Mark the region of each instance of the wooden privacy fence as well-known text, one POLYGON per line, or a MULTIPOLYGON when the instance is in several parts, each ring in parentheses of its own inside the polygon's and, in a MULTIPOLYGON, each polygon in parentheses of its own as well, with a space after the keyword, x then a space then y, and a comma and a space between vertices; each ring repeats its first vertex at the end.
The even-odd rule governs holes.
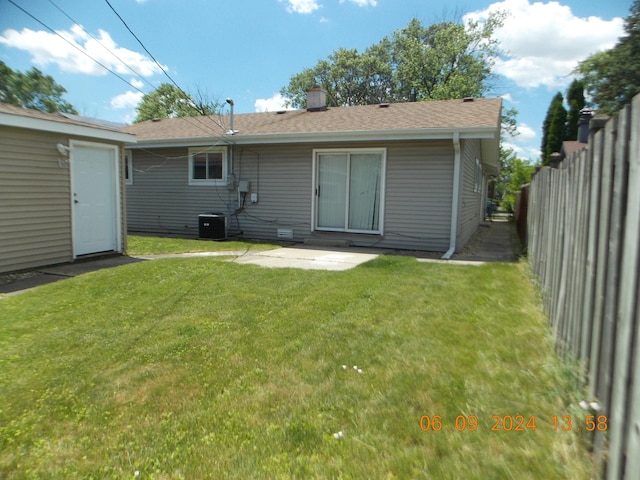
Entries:
POLYGON ((571 358, 580 360, 585 367, 589 401, 597 401, 595 416, 607 416, 607 423, 594 431, 593 445, 600 476, 609 480, 640 480, 640 319, 639 284, 640 250, 640 94, 630 105, 621 110, 616 118, 609 119, 604 128, 590 135, 588 147, 565 159, 557 169, 545 167, 536 173, 530 185, 527 228, 529 261, 543 291, 544 301, 559 351, 571 358))

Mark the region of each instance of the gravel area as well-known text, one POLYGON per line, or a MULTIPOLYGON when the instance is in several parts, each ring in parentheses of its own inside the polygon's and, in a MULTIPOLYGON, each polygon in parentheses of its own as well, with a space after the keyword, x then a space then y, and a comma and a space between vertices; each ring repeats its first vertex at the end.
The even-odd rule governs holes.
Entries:
POLYGON ((4 285, 13 283, 17 281, 33 277, 40 273, 36 271, 29 271, 31 272, 16 273, 4 274, 0 274, 0 285, 4 285))

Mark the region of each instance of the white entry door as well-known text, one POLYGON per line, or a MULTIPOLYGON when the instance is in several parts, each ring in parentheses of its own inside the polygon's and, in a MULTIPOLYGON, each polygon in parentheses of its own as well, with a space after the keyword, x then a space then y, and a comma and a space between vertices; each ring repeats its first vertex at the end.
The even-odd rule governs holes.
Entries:
POLYGON ((103 252, 119 250, 119 194, 117 169, 118 152, 115 146, 75 142, 72 146, 71 162, 72 186, 73 230, 74 256, 103 252))

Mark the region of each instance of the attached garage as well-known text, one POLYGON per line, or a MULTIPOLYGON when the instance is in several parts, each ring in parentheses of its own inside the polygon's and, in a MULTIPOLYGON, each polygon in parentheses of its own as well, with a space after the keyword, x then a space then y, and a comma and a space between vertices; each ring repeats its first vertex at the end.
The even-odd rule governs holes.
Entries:
POLYGON ((123 145, 135 141, 135 136, 121 132, 114 126, 92 123, 87 119, 61 114, 48 114, 0 103, 0 273, 36 268, 48 265, 71 262, 88 255, 107 253, 122 253, 126 247, 126 222, 124 204, 124 188, 126 172, 123 145))

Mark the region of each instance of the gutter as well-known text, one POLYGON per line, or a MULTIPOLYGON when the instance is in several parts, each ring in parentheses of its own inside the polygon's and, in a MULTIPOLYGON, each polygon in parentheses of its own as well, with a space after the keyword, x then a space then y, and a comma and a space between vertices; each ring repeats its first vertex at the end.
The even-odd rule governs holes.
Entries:
POLYGON ((454 132, 453 136, 454 156, 454 165, 452 207, 450 233, 450 245, 448 251, 443 255, 442 259, 449 260, 456 250, 457 227, 458 221, 459 199, 459 193, 461 170, 460 137, 459 132, 454 132))
POLYGON ((412 129, 394 131, 384 130, 369 131, 321 132, 278 133, 255 134, 213 135, 211 137, 171 138, 152 139, 148 140, 138 137, 136 148, 155 148, 188 147, 211 145, 214 141, 217 145, 233 143, 240 146, 246 145, 285 144, 316 143, 351 142, 364 141, 398 141, 421 140, 451 140, 456 134, 460 139, 469 138, 490 140, 496 138, 495 128, 481 127, 472 127, 453 131, 449 128, 412 129))
POLYGON ((66 135, 87 137, 95 139, 106 140, 124 143, 128 145, 133 145, 137 142, 135 134, 126 133, 120 130, 107 128, 97 125, 81 124, 69 121, 61 121, 17 115, 8 113, 0 112, 0 126, 4 126, 49 132, 66 135))

